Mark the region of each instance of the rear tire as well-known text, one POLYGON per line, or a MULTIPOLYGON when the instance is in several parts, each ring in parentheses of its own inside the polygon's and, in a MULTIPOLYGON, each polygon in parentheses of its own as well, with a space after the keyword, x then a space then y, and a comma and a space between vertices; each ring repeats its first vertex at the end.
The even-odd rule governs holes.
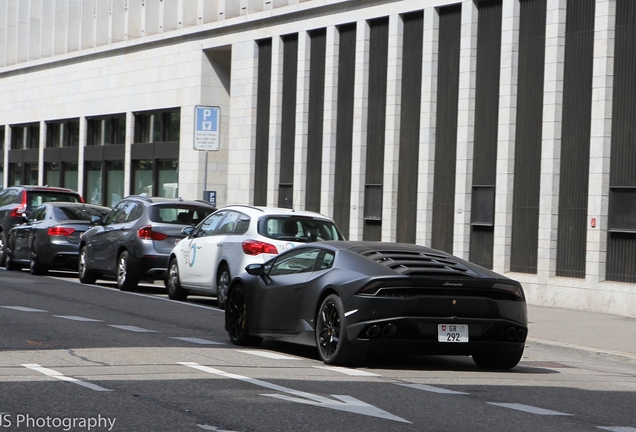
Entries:
POLYGON ((80 251, 79 257, 78 274, 80 282, 84 284, 93 284, 97 281, 97 276, 93 272, 88 269, 87 247, 83 246, 80 251))
POLYGON ((44 275, 48 273, 48 269, 44 266, 38 263, 37 250, 34 243, 31 246, 30 269, 30 273, 33 275, 44 275))
POLYGON ((495 349, 473 354, 473 360, 478 367, 485 369, 512 369, 517 365, 522 357, 524 350, 523 345, 521 348, 511 351, 502 351, 495 349))
POLYGON ((0 266, 4 266, 6 262, 7 252, 7 239, 4 231, 0 233, 0 266))
POLYGON ((316 319, 315 338, 320 358, 325 363, 331 365, 353 365, 362 362, 366 356, 366 352, 352 346, 348 340, 346 334, 346 321, 341 300, 337 295, 331 294, 325 298, 319 309, 316 319))
POLYGON ((225 311, 225 327, 232 343, 236 345, 256 345, 262 341, 262 338, 258 338, 250 335, 249 330, 249 321, 247 300, 244 286, 240 283, 233 286, 228 295, 225 311))
POLYGON ((135 291, 140 281, 131 275, 129 265, 128 263, 129 259, 129 254, 127 251, 123 251, 119 256, 117 263, 117 284, 120 290, 123 291, 131 292, 135 291))
POLYGON ((179 275, 177 259, 173 257, 170 261, 168 268, 168 273, 166 281, 166 286, 169 298, 172 300, 183 301, 187 299, 189 293, 181 287, 179 279, 179 275))
POLYGON ((226 302, 228 289, 231 281, 231 276, 227 265, 222 265, 219 269, 217 276, 217 304, 220 309, 225 309, 226 302))

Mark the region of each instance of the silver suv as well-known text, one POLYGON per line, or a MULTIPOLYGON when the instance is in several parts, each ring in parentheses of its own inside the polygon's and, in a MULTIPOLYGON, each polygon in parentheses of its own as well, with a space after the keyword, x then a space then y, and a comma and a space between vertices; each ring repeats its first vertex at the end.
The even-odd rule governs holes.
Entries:
POLYGON ((183 228, 201 221, 216 210, 209 202, 195 200, 184 200, 180 198, 166 198, 138 196, 130 196, 117 203, 103 220, 95 215, 91 220, 93 226, 82 237, 79 247, 79 278, 82 283, 94 284, 98 277, 115 277, 119 288, 124 291, 134 291, 141 279, 152 280, 165 279, 169 255, 175 244, 185 236, 182 232, 183 228))
POLYGON ((277 208, 232 205, 223 208, 212 214, 195 228, 185 228, 184 233, 188 236, 176 244, 170 255, 167 281, 168 295, 172 300, 185 300, 189 293, 216 296, 218 306, 224 309, 227 290, 232 277, 242 272, 248 264, 265 262, 279 253, 305 243, 323 240, 344 240, 334 221, 326 216, 314 212, 277 208))

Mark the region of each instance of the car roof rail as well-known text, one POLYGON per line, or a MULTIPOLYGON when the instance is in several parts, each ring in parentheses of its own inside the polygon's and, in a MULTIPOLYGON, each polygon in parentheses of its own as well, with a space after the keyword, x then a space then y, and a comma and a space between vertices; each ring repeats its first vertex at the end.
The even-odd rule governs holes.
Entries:
POLYGON ((262 208, 250 205, 240 204, 230 204, 232 205, 228 205, 228 207, 239 207, 248 208, 259 211, 264 213, 266 211, 262 208))

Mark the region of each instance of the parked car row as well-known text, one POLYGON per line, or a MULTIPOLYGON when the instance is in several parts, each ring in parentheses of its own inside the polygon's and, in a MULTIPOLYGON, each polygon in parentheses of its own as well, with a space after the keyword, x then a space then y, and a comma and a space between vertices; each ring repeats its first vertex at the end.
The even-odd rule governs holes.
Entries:
POLYGON ((225 311, 225 329, 235 345, 254 345, 267 338, 317 347, 320 358, 327 364, 348 365, 362 362, 368 352, 396 351, 411 354, 470 355, 480 368, 510 369, 517 365, 523 354, 528 328, 525 294, 520 283, 448 253, 417 245, 366 241, 347 242, 332 219, 314 212, 233 204, 218 210, 205 201, 139 196, 127 196, 111 209, 84 203, 78 193, 58 188, 18 187, 0 192, 2 258, 8 271, 28 267, 32 274, 44 274, 50 269, 77 269, 81 283, 92 284, 99 278, 114 279, 122 291, 134 291, 141 280, 164 280, 170 300, 183 300, 192 294, 216 297, 218 306, 225 311))

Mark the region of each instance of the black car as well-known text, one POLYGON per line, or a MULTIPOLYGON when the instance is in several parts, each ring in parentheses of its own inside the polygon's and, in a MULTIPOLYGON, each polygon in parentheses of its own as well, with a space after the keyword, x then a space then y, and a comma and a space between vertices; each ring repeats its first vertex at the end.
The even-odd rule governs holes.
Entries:
POLYGON ((25 186, 12 186, 5 189, 0 192, 0 265, 4 265, 6 258, 6 246, 7 236, 11 228, 24 222, 24 216, 28 217, 34 209, 44 202, 85 202, 78 192, 64 188, 41 186, 25 186))
POLYGON ((247 265, 246 272, 234 278, 229 288, 226 304, 225 327, 232 342, 238 345, 256 344, 266 337, 317 347, 321 359, 328 364, 354 364, 362 361, 368 351, 378 351, 446 355, 470 355, 480 368, 512 369, 521 359, 528 330, 526 302, 522 286, 518 282, 444 252, 416 245, 375 242, 328 241, 299 246, 281 254, 265 263, 247 265))
POLYGON ((141 279, 148 280, 165 280, 169 255, 176 242, 185 237, 181 229, 199 222, 217 209, 206 201, 175 198, 147 197, 140 195, 126 197, 114 206, 108 215, 103 219, 96 217, 92 220, 94 226, 84 234, 79 245, 79 278, 81 282, 91 284, 101 277, 115 277, 119 288, 124 291, 134 291, 141 279))
POLYGON ((32 274, 44 274, 50 269, 64 269, 77 270, 80 238, 90 226, 90 219, 94 216, 103 217, 109 212, 111 208, 82 203, 60 202, 50 202, 41 205, 35 209, 23 224, 12 227, 7 238, 7 253, 5 265, 8 270, 18 270, 24 267, 29 267, 32 274))

